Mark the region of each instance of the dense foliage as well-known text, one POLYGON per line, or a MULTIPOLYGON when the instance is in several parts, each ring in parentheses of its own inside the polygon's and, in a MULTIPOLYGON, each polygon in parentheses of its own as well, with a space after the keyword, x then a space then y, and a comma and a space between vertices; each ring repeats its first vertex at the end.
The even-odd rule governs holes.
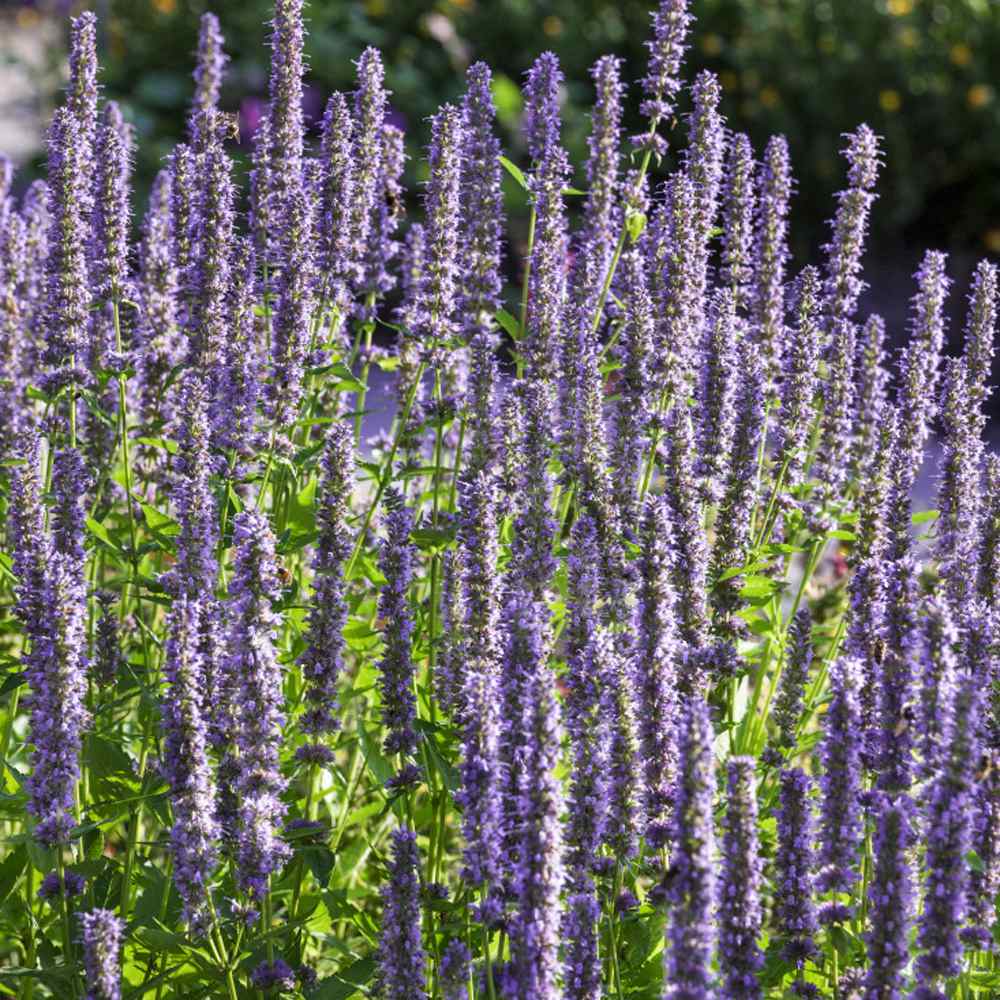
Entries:
POLYGON ((137 247, 129 240, 133 133, 99 89, 94 15, 73 19, 69 87, 49 126, 47 176, 15 201, 10 168, 0 170, 0 446, 3 463, 0 985, 16 997, 353 997, 517 1000, 996 997, 1000 989, 995 949, 1000 794, 996 627, 1000 584, 1000 462, 984 442, 996 322, 997 268, 977 265, 959 356, 944 356, 947 256, 928 250, 917 272, 909 344, 889 360, 880 317, 859 315, 865 240, 882 164, 879 136, 863 123, 843 138, 846 179, 815 262, 793 267, 787 244, 794 169, 780 134, 759 151, 722 118, 720 81, 708 70, 683 83, 692 17, 684 0, 664 0, 654 15, 645 74, 635 87, 642 131, 623 140, 624 81, 618 58, 598 59, 583 189, 576 189, 561 133, 562 68, 552 52, 538 57, 523 83, 523 167, 501 153, 488 66, 471 66, 462 99, 431 118, 421 216, 403 229, 403 135, 391 122, 380 52, 360 53, 355 90, 330 97, 315 144, 304 131, 302 0, 275 2, 268 101, 242 206, 230 150, 232 123, 217 107, 227 61, 217 20, 204 16, 185 135, 155 178, 137 247), (505 174, 532 220, 519 299, 504 303, 505 174), (377 375, 392 379, 392 426, 376 433, 365 411, 377 375), (938 465, 936 509, 913 511, 931 434, 938 465), (393 336, 391 353, 372 345, 380 327, 393 336))

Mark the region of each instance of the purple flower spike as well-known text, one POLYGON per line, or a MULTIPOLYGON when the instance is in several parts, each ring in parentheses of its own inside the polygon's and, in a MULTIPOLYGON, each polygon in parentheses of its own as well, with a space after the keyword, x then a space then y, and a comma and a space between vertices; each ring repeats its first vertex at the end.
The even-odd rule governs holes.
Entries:
POLYGON ((757 943, 763 924, 761 893, 763 877, 757 826, 758 816, 754 776, 755 760, 748 757, 731 757, 727 766, 727 805, 723 846, 723 865, 718 904, 720 930, 719 958, 724 980, 721 1000, 757 1000, 763 995, 756 975, 763 964, 763 955, 757 943))
POLYGON ((722 266, 719 279, 732 290, 738 308, 742 311, 747 306, 754 269, 753 252, 754 220, 756 212, 755 169, 752 146, 748 137, 742 133, 732 136, 726 165, 723 198, 722 266))
POLYGON ((815 937, 817 927, 817 918, 813 895, 813 829, 812 808, 809 794, 811 782, 808 776, 799 768, 785 768, 780 771, 780 804, 777 812, 778 830, 778 845, 775 859, 776 877, 775 883, 774 920, 775 929, 782 939, 782 954, 785 960, 799 966, 816 953, 815 937))
POLYGON ((406 756, 417 750, 416 715, 416 700, 413 691, 414 664, 412 658, 411 642, 414 625, 408 595, 413 576, 414 546, 408 541, 413 522, 412 510, 400 505, 385 517, 386 539, 382 544, 379 561, 380 570, 387 581, 379 598, 379 617, 384 624, 384 651, 379 666, 382 718, 386 731, 384 749, 386 753, 406 756))
POLYGON ((653 37, 645 43, 649 51, 649 62, 647 75, 642 82, 646 98, 640 108, 642 114, 650 120, 652 132, 661 120, 668 118, 673 114, 676 97, 682 86, 680 75, 689 30, 694 18, 689 12, 687 0, 662 0, 657 10, 652 16, 653 26, 653 37))
MULTIPOLYGON (((771 138, 765 150, 760 180, 760 192, 756 224, 755 247, 755 272, 752 313, 757 330, 756 335, 763 351, 765 368, 771 390, 781 369, 784 340, 784 276, 788 257, 788 222, 789 204, 794 184, 792 176, 787 141, 784 136, 778 135, 771 138)), ((818 296, 818 288, 812 295, 818 296)))
POLYGON ((977 265, 969 298, 969 307, 964 336, 964 359, 969 378, 971 401, 976 413, 981 432, 982 415, 981 408, 991 393, 991 379, 997 318, 997 266, 984 260, 977 265))
POLYGON ((323 118, 321 154, 322 170, 322 220, 320 228, 320 270, 328 284, 321 292, 329 303, 342 311, 346 310, 351 280, 356 278, 363 247, 358 245, 351 227, 355 185, 354 138, 354 124, 347 98, 340 92, 331 95, 323 118))
POLYGON ((881 317, 873 314, 866 320, 860 335, 856 394, 851 465, 852 477, 862 481, 869 476, 878 455, 878 443, 885 417, 889 373, 884 364, 885 323, 881 317))
POLYGON ((876 830, 873 847, 875 860, 874 875, 869 890, 870 912, 870 929, 865 936, 869 966, 865 981, 866 996, 889 1000, 903 1000, 905 993, 902 987, 906 967, 909 962, 909 933, 913 912, 913 878, 908 853, 916 837, 912 826, 913 804, 905 795, 895 799, 879 792, 876 799, 876 830))
POLYGON ((469 985, 469 970, 471 955, 467 946, 460 940, 455 939, 449 942, 442 953, 439 970, 442 1000, 467 1000, 469 985))
POLYGON ((273 207, 277 223, 283 228, 296 191, 301 183, 303 166, 304 127, 302 100, 303 96, 303 47, 304 43, 303 0, 276 0, 271 39, 271 68, 269 85, 271 125, 270 145, 271 189, 275 202, 273 207))
POLYGON ((676 688, 677 662, 680 652, 675 615, 676 598, 672 583, 673 559, 672 542, 673 530, 668 509, 661 497, 648 497, 643 514, 640 539, 639 583, 635 622, 635 639, 632 650, 637 697, 637 713, 643 776, 643 804, 648 827, 663 827, 672 798, 677 766, 676 730, 678 711, 676 688))
MULTIPOLYGON (((842 656, 830 669, 832 697, 826 714, 820 756, 822 763, 820 825, 818 861, 820 870, 816 885, 819 892, 851 892, 858 879, 857 867, 862 837, 862 826, 858 799, 861 791, 860 690, 862 682, 861 664, 853 659, 842 656)), ((825 922, 841 922, 849 916, 838 902, 824 907, 822 916, 825 922)))
POLYGON ((129 179, 132 141, 130 128, 123 121, 119 107, 115 102, 107 102, 96 137, 96 169, 94 179, 94 207, 91 253, 98 296, 120 297, 126 292, 131 216, 129 179))
POLYGON ((201 15, 196 68, 194 72, 195 92, 192 103, 192 116, 195 120, 199 113, 217 108, 224 72, 228 58, 224 50, 224 41, 217 16, 209 11, 201 15))
MULTIPOLYGON (((71 20, 69 67, 69 75, 65 113, 72 117, 75 121, 82 176, 89 178, 93 176, 95 142, 98 126, 98 104, 99 90, 97 79, 99 68, 96 47, 97 20, 93 12, 85 11, 71 20)), ((83 190, 79 209, 84 220, 89 221, 93 206, 91 191, 83 190)))
POLYGON ((947 754, 931 788, 926 811, 926 878, 917 941, 921 953, 915 962, 921 988, 916 995, 922 1000, 943 996, 943 980, 960 974, 962 954, 960 934, 966 915, 968 886, 968 866, 966 857, 971 846, 973 810, 972 796, 974 772, 979 756, 978 732, 982 700, 981 681, 972 674, 962 680, 956 697, 953 717, 947 739, 947 754))
POLYGON ((860 277, 862 267, 861 263, 871 207, 876 197, 874 190, 880 165, 879 139, 867 125, 862 124, 854 133, 844 135, 848 142, 843 154, 848 162, 848 188, 837 195, 837 210, 831 223, 832 237, 826 248, 827 257, 824 293, 828 320, 828 333, 831 337, 841 323, 851 321, 864 284, 860 277))
POLYGON ((514 807, 510 815, 516 847, 511 881, 518 908, 510 928, 511 955, 517 996, 526 1000, 548 1000, 557 995, 560 898, 564 878, 560 814, 563 806, 561 784, 554 773, 560 757, 559 706, 553 691, 553 678, 547 662, 548 638, 544 624, 543 609, 529 599, 517 597, 508 605, 508 627, 513 629, 509 660, 518 662, 522 677, 520 715, 512 722, 519 730, 520 759, 514 807))
POLYGON ((597 931, 601 915, 601 910, 593 882, 588 879, 583 887, 568 897, 562 929, 562 937, 566 943, 563 970, 565 1000, 601 1000, 601 962, 598 947, 598 936, 597 931))
POLYGON ((491 91, 491 73, 486 63, 476 63, 466 72, 467 89, 462 108, 463 141, 461 191, 464 264, 461 271, 461 300, 468 336, 493 330, 493 315, 500 304, 502 287, 501 262, 503 243, 504 214, 501 184, 500 144, 495 134, 495 112, 491 91))
POLYGON ((169 685, 161 707, 164 735, 162 769, 170 785, 174 824, 169 835, 174 862, 174 880, 182 901, 185 920, 195 935, 205 933, 211 921, 208 892, 211 876, 218 856, 217 844, 221 831, 215 816, 215 784, 208 756, 208 729, 201 702, 205 686, 205 669, 200 648, 201 606, 185 596, 178 596, 171 607, 163 672, 169 685))
POLYGON ((699 381, 699 401, 702 413, 699 428, 700 472, 704 480, 702 490, 707 503, 717 503, 722 496, 736 426, 735 407, 739 368, 737 348, 740 332, 737 322, 736 297, 730 288, 722 288, 715 293, 702 347, 703 357, 699 381))
POLYGON ((384 907, 377 957, 378 961, 377 981, 379 988, 378 995, 388 1000, 421 1000, 427 996, 425 988, 425 953, 422 945, 419 876, 419 858, 415 834, 407 828, 399 828, 392 834, 393 851, 388 873, 389 879, 382 891, 384 907))
POLYGON ((353 441, 349 425, 343 420, 330 425, 323 456, 322 480, 317 508, 317 526, 320 532, 312 563, 314 575, 314 596, 309 618, 306 650, 301 659, 306 685, 305 699, 308 707, 300 722, 303 731, 317 737, 337 729, 337 686, 342 666, 345 643, 343 633, 348 618, 343 571, 353 543, 348 521, 354 476, 353 441))
POLYGON ((598 249, 601 276, 606 272, 607 263, 614 250, 618 226, 616 198, 619 182, 621 105, 623 88, 620 77, 620 60, 613 56, 604 56, 595 63, 591 70, 597 93, 592 120, 592 130, 588 141, 589 155, 586 169, 589 188, 584 208, 584 227, 582 239, 585 244, 598 249))
POLYGON ((109 909, 95 909, 80 915, 81 933, 84 955, 84 965, 88 992, 85 1000, 121 1000, 121 950, 125 929, 125 923, 109 909))
POLYGON ((273 534, 264 516, 248 508, 236 515, 232 539, 236 553, 230 595, 229 673, 238 682, 237 733, 239 774, 236 785, 238 795, 237 876, 242 889, 259 898, 266 893, 270 874, 278 870, 291 853, 280 837, 279 830, 285 808, 280 798, 286 784, 279 767, 279 752, 284 724, 282 676, 275 648, 275 633, 280 620, 273 609, 281 594, 273 534))
POLYGON ((687 1000, 709 1000, 712 994, 711 962, 715 941, 712 913, 715 893, 714 822, 715 763, 713 749, 713 733, 707 704, 701 694, 695 694, 683 705, 680 738, 680 760, 672 835, 672 869, 667 891, 670 903, 667 936, 665 975, 666 995, 687 1000))

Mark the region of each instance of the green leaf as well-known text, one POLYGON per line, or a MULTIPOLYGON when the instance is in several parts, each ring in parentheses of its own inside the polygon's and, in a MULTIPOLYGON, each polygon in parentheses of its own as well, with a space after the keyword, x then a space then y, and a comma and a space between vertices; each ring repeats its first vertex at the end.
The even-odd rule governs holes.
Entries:
POLYGON ((499 158, 500 163, 521 188, 528 191, 528 184, 526 178, 523 172, 519 167, 506 157, 502 155, 499 158))
POLYGON ((174 519, 136 497, 141 507, 147 525, 154 534, 161 534, 167 536, 174 536, 180 533, 181 527, 174 519))
POLYGON ((940 511, 936 510, 926 510, 928 511, 919 512, 912 515, 911 521, 914 526, 919 525, 937 520, 940 516, 940 511))
POLYGON ((516 342, 523 339, 524 334, 519 321, 508 311, 501 308, 495 314, 497 320, 501 326, 511 337, 516 342))
POLYGON ((311 1000, 348 1000, 366 987, 376 972, 376 960, 371 956, 356 961, 346 969, 322 980, 310 995, 311 1000))
POLYGON ((87 527, 91 534, 116 554, 120 556, 122 554, 120 549, 110 536, 105 526, 93 518, 87 517, 85 522, 87 527))
POLYGON ((177 454, 178 450, 178 446, 177 442, 171 439, 160 437, 136 437, 135 442, 154 448, 167 451, 171 455, 177 454))
POLYGON ((26 867, 28 862, 28 852, 23 844, 13 849, 0 866, 0 905, 4 902, 13 890, 19 877, 26 867))
POLYGON ((356 377, 344 363, 337 362, 330 366, 330 371, 338 380, 334 387, 335 391, 346 392, 356 392, 367 391, 367 385, 356 377))
POLYGON ((847 530, 839 529, 829 531, 827 538, 848 541, 856 541, 856 534, 847 530))
POLYGON ((394 769, 382 753, 378 744, 373 740, 371 735, 363 725, 359 725, 359 735, 363 753, 367 764, 380 785, 384 785, 394 775, 394 769))
POLYGON ((304 845, 296 848, 296 853, 305 863, 316 879, 321 888, 326 888, 335 864, 335 856, 329 848, 319 845, 304 845))
POLYGON ((431 551, 449 545, 455 539, 455 528, 418 528, 411 530, 410 539, 420 550, 431 551))
POLYGON ((626 227, 631 242, 634 243, 639 239, 647 224, 647 217, 644 213, 632 211, 628 215, 626 221, 626 227))

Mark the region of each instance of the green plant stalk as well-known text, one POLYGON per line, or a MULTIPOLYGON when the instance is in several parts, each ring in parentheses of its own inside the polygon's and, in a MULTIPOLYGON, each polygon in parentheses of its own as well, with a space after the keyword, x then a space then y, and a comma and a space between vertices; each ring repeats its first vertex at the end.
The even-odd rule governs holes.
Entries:
POLYGON ((619 860, 616 864, 612 896, 609 904, 608 921, 609 944, 612 970, 612 980, 618 1000, 624 1000, 622 982, 618 952, 618 930, 616 924, 614 912, 614 905, 621 892, 623 881, 622 865, 619 860))
MULTIPOLYGON (((73 961, 73 955, 72 938, 69 917, 68 902, 66 896, 66 890, 64 864, 61 846, 57 845, 54 852, 59 891, 59 906, 61 923, 64 958, 67 965, 71 965, 73 961)), ((79 991, 77 978, 75 974, 72 979, 72 985, 73 997, 77 996, 79 991)))
MULTIPOLYGON (((522 341, 526 336, 527 330, 526 324, 527 320, 531 267, 532 269, 532 257, 535 241, 537 218, 537 209, 533 203, 530 210, 528 240, 525 258, 525 267, 522 282, 519 323, 522 341)), ((524 358, 519 344, 516 366, 516 376, 518 381, 523 377, 524 367, 524 358)))
MULTIPOLYGON (((364 346, 365 360, 363 365, 360 379, 362 386, 357 395, 354 432, 355 448, 360 447, 361 440, 363 416, 367 398, 367 380, 369 376, 371 367, 369 358, 375 321, 371 319, 365 321, 363 330, 364 334, 364 346)), ((369 292, 365 298, 367 310, 374 309, 375 292, 369 292)))
MULTIPOLYGON (((25 878, 25 897, 27 917, 25 931, 25 966, 34 969, 36 961, 33 908, 35 903, 34 876, 34 867, 29 861, 25 878)), ((26 977, 23 994, 23 1000, 32 1000, 34 992, 34 980, 30 977, 26 977)))

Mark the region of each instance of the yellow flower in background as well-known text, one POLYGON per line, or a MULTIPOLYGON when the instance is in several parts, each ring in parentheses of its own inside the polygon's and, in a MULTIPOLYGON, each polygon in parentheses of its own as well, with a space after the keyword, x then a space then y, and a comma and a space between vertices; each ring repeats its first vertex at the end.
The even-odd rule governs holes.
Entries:
POLYGON ((715 56, 721 53, 723 49, 723 41, 719 35, 712 33, 708 33, 703 38, 701 44, 702 49, 705 54, 711 56, 715 56))
POLYGON ((913 0, 888 0, 887 5, 887 10, 890 15, 895 16, 905 16, 913 12, 914 6, 913 0))
POLYGON ((970 107, 974 109, 978 109, 983 107, 992 102, 993 96, 993 88, 989 85, 980 83, 970 87, 967 92, 967 102, 970 107))
POLYGON ((963 67, 969 65, 972 60, 972 51, 969 46, 964 43, 957 43, 951 46, 950 53, 950 59, 955 65, 963 67))
POLYGON ((773 108, 780 104, 781 98, 779 92, 773 86, 767 85, 761 89, 759 96, 760 103, 768 108, 773 108))
POLYGON ((900 109, 902 102, 900 93, 894 89, 883 89, 879 94, 879 104, 882 109, 887 112, 895 112, 900 109))
POLYGON ((984 233, 982 238, 985 246, 991 253, 1000 253, 1000 228, 991 228, 984 233))
POLYGON ((899 31, 898 35, 900 44, 904 47, 911 49, 917 47, 920 39, 918 31, 912 27, 908 26, 899 31))
POLYGON ((563 30, 563 23, 561 19, 554 15, 550 15, 543 20, 542 25, 543 32, 550 37, 555 37, 561 35, 563 30))
POLYGON ((169 15, 175 13, 177 5, 175 0, 153 0, 153 5, 160 14, 169 15))

